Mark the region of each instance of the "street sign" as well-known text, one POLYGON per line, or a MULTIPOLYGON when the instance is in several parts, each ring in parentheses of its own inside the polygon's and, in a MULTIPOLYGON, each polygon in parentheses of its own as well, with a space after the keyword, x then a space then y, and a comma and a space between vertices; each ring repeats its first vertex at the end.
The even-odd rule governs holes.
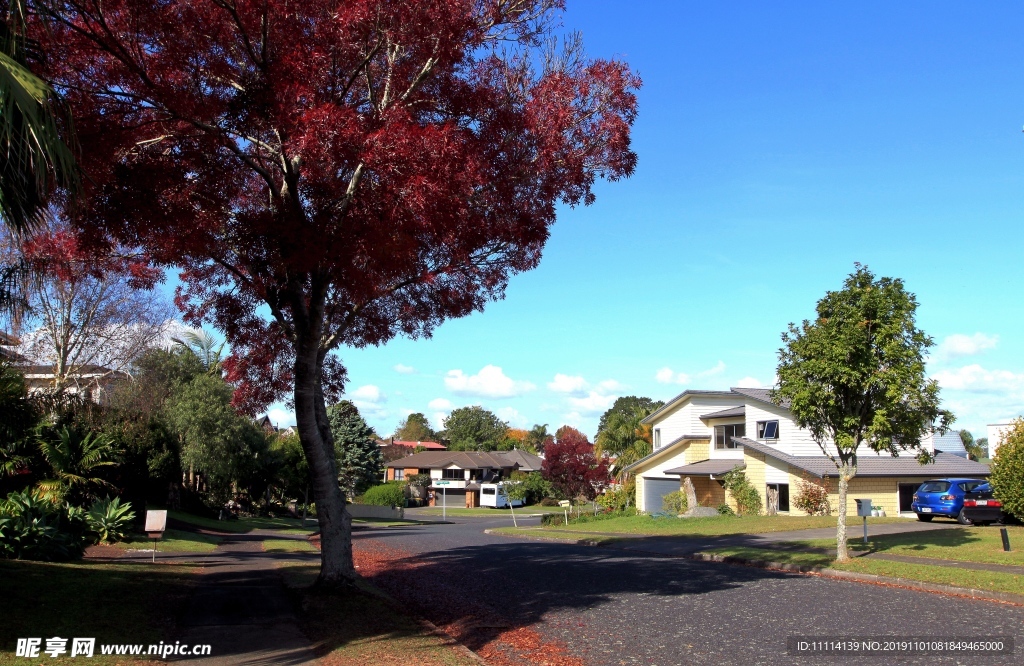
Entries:
POLYGON ((453 483, 449 480, 435 480, 434 483, 435 486, 448 486, 452 484, 453 483))

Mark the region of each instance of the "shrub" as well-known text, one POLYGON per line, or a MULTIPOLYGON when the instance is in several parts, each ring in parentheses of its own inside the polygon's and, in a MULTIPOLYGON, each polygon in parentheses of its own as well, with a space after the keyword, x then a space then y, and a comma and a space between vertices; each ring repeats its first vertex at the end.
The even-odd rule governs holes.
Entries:
POLYGON ((559 506, 559 500, 549 497, 545 497, 540 501, 540 505, 548 507, 559 506))
POLYGON ((680 490, 668 494, 663 497, 662 509, 667 512, 676 515, 681 514, 686 512, 688 508, 688 501, 685 494, 680 490))
POLYGON ((1024 520, 1024 419, 1018 419, 1013 422, 1011 429, 1004 434, 1003 442, 999 446, 993 459, 990 480, 996 497, 1001 501, 1006 512, 1019 520, 1024 520))
MULTIPOLYGON (((620 511, 599 512, 598 514, 582 511, 577 517, 574 513, 570 512, 568 522, 570 525, 575 524, 580 524, 610 519, 637 515, 635 507, 630 507, 620 511)), ((565 525, 565 513, 546 513, 541 518, 541 525, 565 525)))
POLYGON ((6 500, 0 503, 0 558, 52 561, 75 559, 82 555, 86 542, 83 510, 69 505, 62 507, 44 499, 37 493, 10 493, 6 500))
POLYGON ((736 502, 738 515, 759 515, 762 508, 762 502, 760 494, 750 483, 742 469, 734 468, 721 477, 725 488, 732 496, 736 502))
POLYGON ((111 543, 123 540, 127 531, 135 517, 130 503, 121 503, 120 498, 96 500, 84 518, 90 530, 96 534, 100 542, 111 543))
POLYGON ((736 514, 734 510, 728 504, 724 503, 717 507, 717 512, 721 515, 735 516, 736 514))
POLYGON ((792 500, 792 506, 810 515, 831 515, 832 511, 829 499, 829 491, 825 481, 806 477, 799 482, 797 491, 792 500))
POLYGON ((432 480, 429 474, 414 474, 407 477, 407 483, 411 486, 415 486, 425 488, 431 485, 432 480))
POLYGON ((388 482, 388 483, 372 487, 366 491, 362 497, 363 504, 375 505, 404 507, 405 503, 405 484, 402 482, 388 482))
POLYGON ((526 473, 517 471, 512 473, 510 480, 514 481, 521 482, 526 494, 525 499, 525 504, 531 504, 542 503, 544 499, 551 497, 554 491, 551 483, 545 480, 539 472, 534 472, 526 473))
POLYGON ((631 483, 616 490, 608 491, 598 497, 596 502, 607 511, 622 511, 631 505, 635 494, 635 484, 631 483))

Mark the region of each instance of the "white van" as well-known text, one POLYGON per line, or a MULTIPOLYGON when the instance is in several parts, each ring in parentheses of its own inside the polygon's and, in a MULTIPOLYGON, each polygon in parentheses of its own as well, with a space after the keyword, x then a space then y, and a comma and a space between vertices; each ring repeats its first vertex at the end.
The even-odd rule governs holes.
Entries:
MULTIPOLYGON (((486 507, 501 508, 505 508, 509 506, 510 502, 504 491, 503 484, 482 483, 480 493, 480 505, 486 507)), ((523 500, 517 499, 511 501, 511 507, 519 507, 524 504, 523 500)))

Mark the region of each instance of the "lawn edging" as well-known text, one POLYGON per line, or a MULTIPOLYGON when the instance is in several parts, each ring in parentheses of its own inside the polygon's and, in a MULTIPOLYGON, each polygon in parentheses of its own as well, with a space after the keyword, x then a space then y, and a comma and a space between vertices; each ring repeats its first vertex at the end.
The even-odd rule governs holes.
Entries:
MULTIPOLYGON (((1002 592, 981 590, 880 575, 846 571, 810 565, 801 565, 790 563, 703 552, 677 555, 621 548, 633 552, 641 552, 657 556, 725 564, 823 577, 913 590, 1001 603, 1024 606, 1024 595, 1002 592)), ((615 540, 581 539, 562 539, 531 535, 515 535, 504 532, 485 530, 487 534, 528 540, 597 547, 614 547, 615 540)))

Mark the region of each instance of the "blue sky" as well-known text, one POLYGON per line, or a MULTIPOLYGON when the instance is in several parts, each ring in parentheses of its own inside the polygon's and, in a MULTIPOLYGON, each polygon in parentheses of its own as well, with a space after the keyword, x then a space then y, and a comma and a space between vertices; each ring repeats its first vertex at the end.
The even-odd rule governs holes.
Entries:
MULTIPOLYGON (((430 340, 398 340, 383 347, 340 351, 350 377, 348 392, 377 431, 386 436, 409 411, 425 412, 437 423, 452 407, 481 404, 518 426, 574 424, 593 436, 598 417, 617 395, 634 394, 666 399, 685 389, 771 384, 781 335, 787 323, 809 317, 825 290, 837 288, 859 260, 879 275, 903 278, 920 303, 917 322, 938 343, 928 367, 962 426, 983 437, 985 424, 1021 414, 1024 397, 1024 323, 1020 306, 1024 189, 1024 42, 1020 38, 1024 7, 1019 3, 766 3, 618 2, 570 0, 564 26, 582 31, 589 55, 623 57, 645 80, 633 137, 640 164, 631 180, 598 186, 596 203, 587 208, 561 210, 539 269, 514 278, 505 299, 468 318, 444 324, 430 340)), ((282 404, 271 412, 284 425, 292 419, 282 404)))

